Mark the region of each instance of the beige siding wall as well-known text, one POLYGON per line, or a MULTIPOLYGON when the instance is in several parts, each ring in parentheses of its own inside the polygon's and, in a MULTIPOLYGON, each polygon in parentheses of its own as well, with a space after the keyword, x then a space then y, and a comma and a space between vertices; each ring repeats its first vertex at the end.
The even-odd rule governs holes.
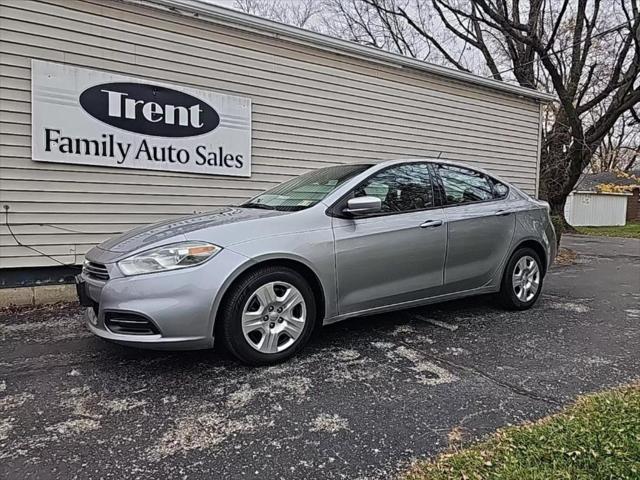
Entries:
MULTIPOLYGON (((1 203, 10 205, 10 221, 18 240, 65 263, 80 262, 83 254, 97 242, 140 224, 238 202, 293 176, 328 164, 443 154, 442 158, 463 161, 489 169, 531 193, 536 190, 539 107, 535 101, 361 58, 337 54, 255 32, 249 32, 169 12, 112 0, 96 1, 50 0, 42 1, 0 0, 0 65, 0 175, 1 203), (252 177, 247 179, 33 162, 31 158, 30 94, 30 59, 40 59, 250 97, 253 103, 252 177)), ((0 227, 0 262, 3 267, 47 266, 58 263, 16 243, 4 226, 0 227)))

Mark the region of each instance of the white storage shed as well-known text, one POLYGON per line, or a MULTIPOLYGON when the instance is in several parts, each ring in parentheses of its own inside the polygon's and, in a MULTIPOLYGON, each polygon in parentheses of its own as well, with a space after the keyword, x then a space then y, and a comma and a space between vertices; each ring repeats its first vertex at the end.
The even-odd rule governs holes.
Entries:
POLYGON ((626 224, 626 218, 628 198, 632 194, 628 193, 603 193, 588 191, 574 191, 568 197, 565 206, 565 217, 568 223, 573 226, 621 226, 626 224))

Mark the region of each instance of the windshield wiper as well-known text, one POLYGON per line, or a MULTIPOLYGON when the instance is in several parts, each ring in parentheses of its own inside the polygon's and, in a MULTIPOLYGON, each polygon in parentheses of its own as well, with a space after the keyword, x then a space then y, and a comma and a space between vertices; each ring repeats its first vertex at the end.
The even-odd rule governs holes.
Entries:
POLYGON ((248 203, 241 204, 240 207, 245 208, 254 208, 270 210, 275 210, 275 208, 264 204, 252 202, 248 202, 248 203))

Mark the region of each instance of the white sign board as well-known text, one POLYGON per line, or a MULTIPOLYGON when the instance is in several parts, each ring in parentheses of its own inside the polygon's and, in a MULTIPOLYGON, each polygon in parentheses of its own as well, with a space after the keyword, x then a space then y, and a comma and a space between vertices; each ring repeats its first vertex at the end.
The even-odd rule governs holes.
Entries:
POLYGON ((32 155, 34 160, 41 161, 101 166, 249 177, 251 173, 251 99, 179 86, 148 81, 126 76, 47 62, 32 60, 32 155))

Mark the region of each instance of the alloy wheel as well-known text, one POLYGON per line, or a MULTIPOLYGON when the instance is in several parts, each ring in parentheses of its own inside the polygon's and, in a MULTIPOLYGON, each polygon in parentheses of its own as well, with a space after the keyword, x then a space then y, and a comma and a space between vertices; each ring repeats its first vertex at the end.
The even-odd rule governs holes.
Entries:
POLYGON ((307 317, 306 303, 300 291, 294 286, 286 282, 270 282, 259 287, 250 296, 243 309, 242 318, 242 329, 244 337, 251 347, 262 353, 269 354, 281 352, 293 345, 303 332, 307 317))
POLYGON ((537 261, 531 256, 525 255, 519 259, 515 266, 512 277, 512 282, 513 290, 517 298, 522 302, 529 302, 535 297, 540 285, 540 269, 537 261))

